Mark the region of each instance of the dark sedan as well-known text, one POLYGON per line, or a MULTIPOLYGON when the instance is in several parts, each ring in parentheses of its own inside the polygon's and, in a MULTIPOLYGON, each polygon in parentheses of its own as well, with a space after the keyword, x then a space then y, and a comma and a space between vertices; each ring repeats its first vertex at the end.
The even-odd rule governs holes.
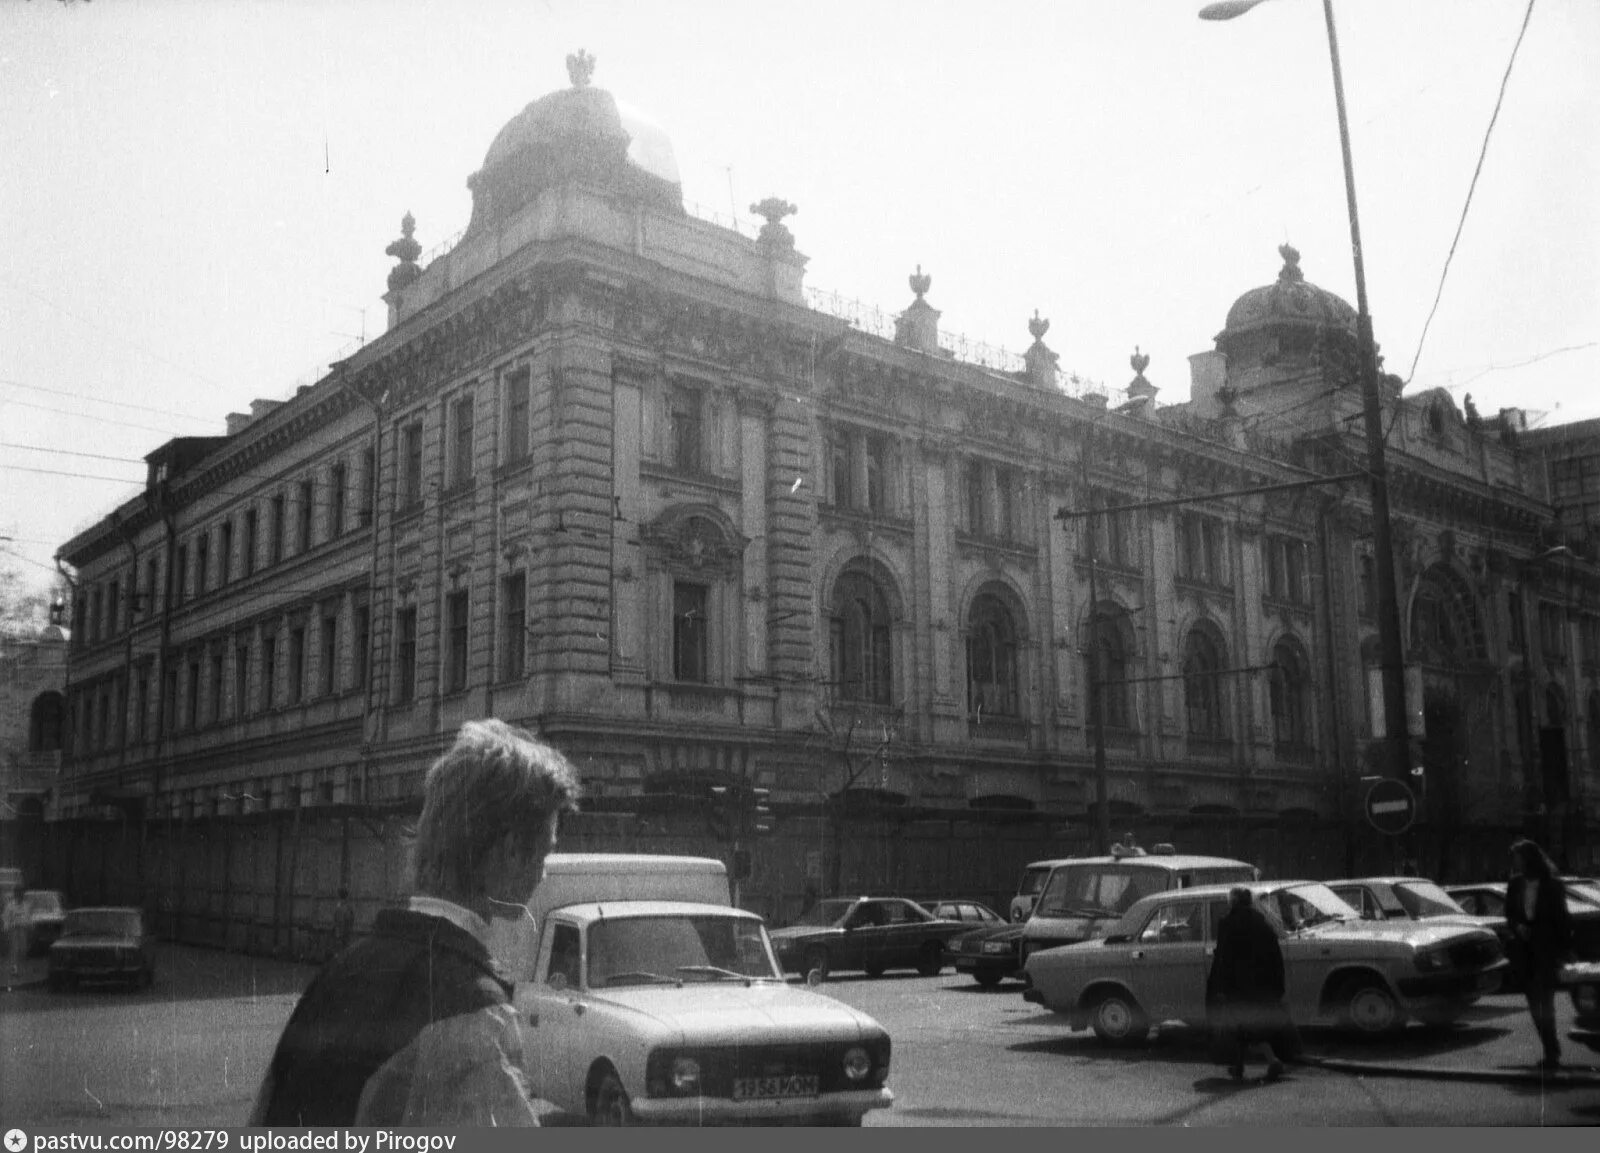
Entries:
POLYGON ((822 978, 835 971, 859 970, 874 978, 892 968, 914 968, 920 975, 935 976, 945 967, 945 941, 971 927, 959 921, 935 917, 915 902, 903 898, 861 897, 822 899, 794 923, 769 934, 783 969, 805 975, 817 970, 822 978))
POLYGON ((971 975, 980 986, 994 987, 1007 978, 1022 979, 1021 952, 1022 924, 1002 923, 998 925, 971 930, 952 939, 947 945, 947 953, 957 971, 971 975))
POLYGON ((50 988, 58 991, 78 982, 97 981, 121 982, 133 987, 148 987, 154 980, 154 942, 146 930, 141 910, 133 907, 95 907, 75 909, 66 913, 61 935, 50 947, 48 967, 50 988))

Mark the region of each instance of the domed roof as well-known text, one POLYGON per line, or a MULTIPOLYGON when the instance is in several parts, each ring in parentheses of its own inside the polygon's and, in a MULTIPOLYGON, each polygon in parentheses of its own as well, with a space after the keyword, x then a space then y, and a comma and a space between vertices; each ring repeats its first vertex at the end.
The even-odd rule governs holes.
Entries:
POLYGON ((1228 311, 1225 329, 1217 339, 1258 328, 1285 325, 1316 327, 1339 327, 1354 333, 1356 329, 1356 312, 1348 303, 1335 294, 1306 281, 1299 265, 1300 253, 1286 243, 1279 248, 1284 264, 1274 284, 1253 289, 1240 296, 1228 311))
POLYGON ((470 231, 487 221, 503 219, 542 190, 569 179, 578 179, 682 211, 681 185, 672 144, 662 129, 616 100, 610 92, 590 85, 595 58, 582 51, 566 58, 572 87, 547 94, 532 102, 500 130, 486 154, 482 168, 467 180, 476 200, 470 231))

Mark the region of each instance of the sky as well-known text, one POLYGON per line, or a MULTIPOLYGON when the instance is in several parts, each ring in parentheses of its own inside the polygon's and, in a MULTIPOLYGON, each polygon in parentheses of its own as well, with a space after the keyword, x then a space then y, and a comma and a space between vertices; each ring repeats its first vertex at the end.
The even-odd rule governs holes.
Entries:
MULTIPOLYGON (((1022 353, 1037 309, 1064 371, 1121 390, 1137 346, 1163 404, 1187 399, 1190 355, 1210 349, 1235 298, 1276 278, 1280 243, 1296 246, 1307 279, 1355 303, 1354 276, 1326 28, 1317 0, 1272 0, 1226 24, 1197 20, 1201 0, 760 0, 77 0, 0 0, 0 564, 42 585, 63 542, 139 491, 145 455, 174 435, 222 435, 225 415, 259 398, 284 398, 385 328, 386 247, 410 210, 425 252, 455 237, 471 214, 467 183, 500 128, 532 100, 568 84, 564 59, 582 47, 597 58, 594 81, 671 137, 687 202, 753 233, 749 205, 774 194, 799 206, 787 223, 809 260, 805 284, 895 314, 913 300, 906 278, 920 264, 945 331, 1022 353)), ((1369 298, 1384 363, 1413 392, 1442 386, 1486 415, 1516 405, 1542 425, 1600 417, 1600 3, 1508 0, 1335 0, 1369 298)))

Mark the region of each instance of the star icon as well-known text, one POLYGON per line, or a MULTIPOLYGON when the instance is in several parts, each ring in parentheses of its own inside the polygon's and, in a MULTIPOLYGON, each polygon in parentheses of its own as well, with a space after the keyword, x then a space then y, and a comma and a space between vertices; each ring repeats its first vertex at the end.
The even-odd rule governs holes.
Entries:
POLYGON ((5 1148, 10 1153, 19 1153, 27 1147, 28 1141, 26 1133, 19 1129, 14 1128, 6 1132, 4 1140, 5 1148))

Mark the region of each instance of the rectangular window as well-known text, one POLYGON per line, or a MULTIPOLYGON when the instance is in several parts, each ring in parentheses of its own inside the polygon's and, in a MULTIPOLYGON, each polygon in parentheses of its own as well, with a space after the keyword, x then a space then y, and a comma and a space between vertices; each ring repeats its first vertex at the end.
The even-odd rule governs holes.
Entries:
POLYGON ((158 558, 151 556, 146 562, 145 599, 143 606, 143 615, 147 620, 153 614, 158 603, 158 595, 159 563, 158 558))
POLYGON ((452 475, 451 488, 463 487, 471 480, 473 473, 473 457, 474 405, 473 398, 469 396, 456 401, 453 410, 452 475))
POLYGON ((505 418, 506 422, 505 447, 505 460, 507 464, 519 463, 529 455, 530 432, 530 372, 526 367, 506 376, 505 418))
POLYGON ((197 537, 195 556, 195 596, 202 596, 208 591, 210 570, 210 531, 204 531, 197 537))
POLYGON ((448 594, 446 601, 446 632, 445 692, 451 693, 465 689, 467 683, 469 594, 465 590, 448 594))
POLYGON ((201 667, 198 660, 192 660, 188 663, 187 672, 185 723, 190 730, 199 726, 199 700, 201 667))
POLYGON ((237 718, 243 717, 247 711, 249 662, 250 652, 248 641, 236 643, 234 654, 234 688, 233 715, 237 718))
POLYGON ((320 623, 320 690, 322 695, 331 695, 337 690, 338 632, 338 621, 335 615, 329 614, 322 617, 320 623))
POLYGON ((289 635, 287 700, 289 704, 297 704, 303 699, 305 686, 304 680, 306 657, 306 630, 302 625, 290 628, 289 635))
POLYGON ((276 564, 283 559, 287 529, 286 522, 287 510, 285 497, 281 492, 271 497, 271 517, 269 555, 269 563, 276 564))
POLYGON ((526 575, 519 571, 506 576, 502 582, 501 678, 505 680, 520 679, 525 674, 526 628, 526 575))
POLYGON ((417 610, 413 607, 400 609, 396 614, 395 681, 395 698, 398 704, 414 700, 416 687, 417 631, 417 610))
POLYGON ((310 551, 312 544, 313 511, 315 492, 313 480, 307 479, 298 483, 298 515, 296 551, 298 555, 310 551))
POLYGON ((211 654, 210 663, 208 713, 210 723, 215 724, 221 721, 224 683, 224 657, 222 649, 218 649, 211 654))
POLYGON ((120 613, 120 580, 113 579, 109 582, 106 605, 107 627, 106 631, 108 636, 114 636, 118 630, 117 626, 120 613))
POLYGON ((177 722, 177 706, 179 671, 175 664, 165 669, 163 681, 162 718, 162 733, 169 734, 176 730, 177 722))
POLYGON ((1010 468, 998 467, 994 470, 997 503, 996 536, 1003 541, 1016 541, 1020 534, 1018 521, 1017 500, 1018 491, 1017 474, 1010 468))
POLYGON ((112 694, 109 686, 103 686, 99 692, 98 724, 96 738, 96 747, 100 749, 108 749, 110 741, 109 737, 112 708, 112 694))
POLYGON ((104 604, 104 589, 96 584, 93 593, 91 615, 91 633, 93 641, 98 642, 103 638, 104 604))
POLYGON ((1090 495, 1090 507, 1096 514, 1085 518, 1089 523, 1085 531, 1088 544, 1088 557, 1101 562, 1128 568, 1137 567, 1133 542, 1133 514, 1129 512, 1104 512, 1131 503, 1119 493, 1103 489, 1093 489, 1090 495))
POLYGON ((243 546, 241 560, 241 570, 244 577, 252 576, 255 570, 258 535, 258 511, 252 507, 246 511, 244 518, 243 546))
POLYGON ((188 574, 188 548, 186 544, 180 544, 176 550, 175 571, 173 575, 174 593, 174 605, 182 605, 185 599, 188 574))
POLYGON ((702 470, 701 426, 702 416, 701 395, 697 390, 676 387, 671 393, 669 402, 670 465, 681 472, 697 473, 702 470))
POLYGON ((277 637, 270 635, 264 637, 262 643, 262 675, 261 698, 263 710, 274 708, 276 701, 276 675, 277 637))
POLYGON ((1376 585, 1376 570, 1375 561, 1371 554, 1361 553, 1357 558, 1358 584, 1358 614, 1363 617, 1372 617, 1377 602, 1376 585))
POLYGON ((354 627, 352 659, 352 687, 363 687, 366 683, 367 675, 368 653, 370 642, 370 608, 365 604, 354 606, 354 627))
POLYGON ((880 435, 867 435, 865 442, 867 497, 867 510, 878 515, 889 512, 889 450, 887 438, 880 435))
POLYGON ((1508 592, 1507 600, 1510 646, 1516 650, 1526 649, 1526 629, 1523 613, 1523 601, 1520 591, 1513 589, 1508 592))
POLYGON ((974 460, 966 463, 963 473, 963 495, 967 530, 974 535, 983 536, 988 534, 988 523, 986 495, 986 472, 983 462, 974 460))
POLYGON ((147 717, 149 706, 150 682, 150 668, 146 665, 140 667, 137 674, 134 725, 136 742, 143 743, 147 735, 147 717))
POLYGON ((673 676, 676 681, 705 683, 708 679, 708 591, 707 586, 675 581, 673 588, 673 676))
POLYGON ((1541 601, 1539 608, 1541 635, 1541 646, 1545 660, 1564 659, 1567 650, 1564 608, 1559 605, 1541 601))
POLYGON ((1268 553, 1268 595, 1295 603, 1305 603, 1307 599, 1305 580, 1306 547, 1303 541, 1282 537, 1268 537, 1267 541, 1268 553))
POLYGON ((828 452, 831 477, 831 503, 837 508, 848 508, 854 505, 854 476, 850 436, 835 428, 828 433, 828 452))
POLYGON ((334 465, 330 472, 329 515, 329 539, 336 539, 345 533, 345 506, 347 495, 347 466, 342 462, 334 465))
POLYGON ((422 438, 423 428, 420 421, 405 425, 401 432, 401 478, 400 491, 402 506, 410 506, 422 502, 422 438))
MULTIPOLYGON (((1178 575, 1190 581, 1207 584, 1220 584, 1224 580, 1221 525, 1211 517, 1188 513, 1180 515, 1178 526, 1179 534, 1178 575)), ((1269 546, 1269 557, 1275 551, 1269 546)))
POLYGON ((218 588, 226 586, 230 580, 234 537, 234 525, 230 518, 221 524, 219 534, 218 577, 218 588))
POLYGON ((374 448, 370 446, 362 450, 361 479, 361 503, 358 509, 358 527, 367 527, 372 523, 377 485, 376 466, 376 454, 374 448))

